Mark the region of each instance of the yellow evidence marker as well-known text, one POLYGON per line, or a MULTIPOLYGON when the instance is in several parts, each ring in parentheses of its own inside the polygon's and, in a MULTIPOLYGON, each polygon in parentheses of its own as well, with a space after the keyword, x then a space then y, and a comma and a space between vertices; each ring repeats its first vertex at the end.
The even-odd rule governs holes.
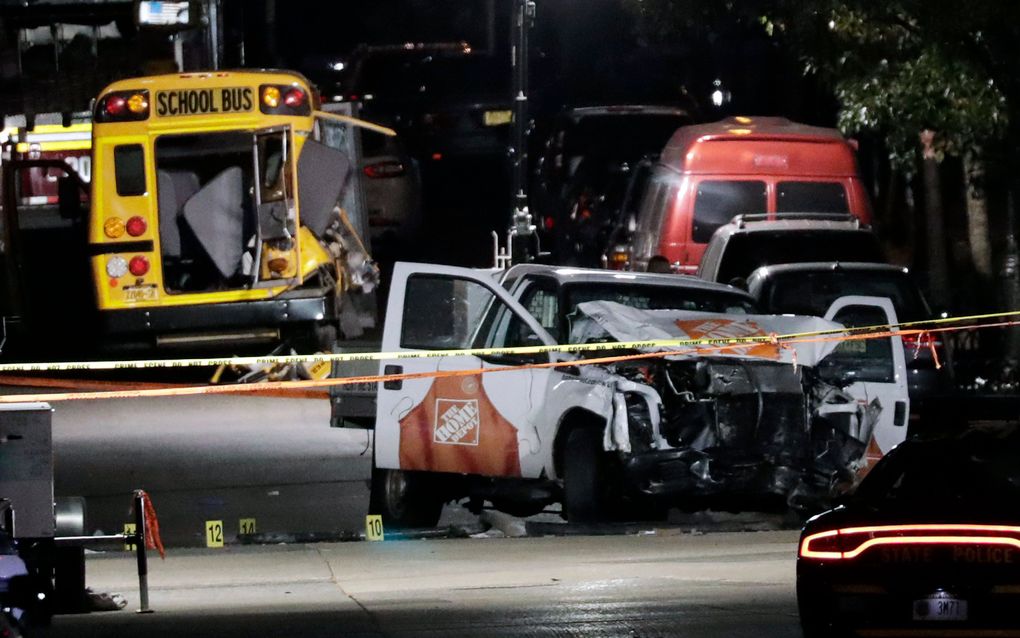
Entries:
POLYGON ((222 521, 217 520, 215 521, 205 521, 206 543, 207 547, 212 548, 220 548, 224 547, 223 532, 223 525, 222 521))
POLYGON ((241 518, 239 521, 239 528, 240 534, 245 535, 255 534, 257 529, 256 524, 256 518, 241 518))
MULTIPOLYGON (((125 523, 123 529, 123 535, 134 535, 136 532, 136 523, 125 523)), ((129 541, 125 541, 124 548, 125 551, 133 551, 135 548, 135 544, 129 541)))
POLYGON ((384 541, 384 532, 382 520, 380 515, 366 515, 366 539, 369 541, 384 541))

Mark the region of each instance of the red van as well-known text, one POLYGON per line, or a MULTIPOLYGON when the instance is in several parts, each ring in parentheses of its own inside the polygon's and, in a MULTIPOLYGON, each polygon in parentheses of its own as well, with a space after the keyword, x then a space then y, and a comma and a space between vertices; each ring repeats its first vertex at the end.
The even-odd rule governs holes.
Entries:
POLYGON ((806 126, 783 118, 737 116, 713 123, 680 127, 670 138, 648 183, 638 212, 631 248, 630 269, 645 271, 652 257, 661 263, 664 257, 674 272, 694 273, 707 243, 716 229, 740 214, 795 212, 851 213, 867 224, 872 220, 869 200, 857 171, 854 147, 834 129, 806 126))

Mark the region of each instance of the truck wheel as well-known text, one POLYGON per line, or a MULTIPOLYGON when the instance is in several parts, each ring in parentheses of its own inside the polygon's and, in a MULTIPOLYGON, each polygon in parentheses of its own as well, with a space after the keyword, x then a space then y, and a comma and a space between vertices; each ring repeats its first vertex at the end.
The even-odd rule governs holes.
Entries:
POLYGON ((563 510, 569 523, 599 522, 603 517, 604 505, 604 491, 602 481, 604 465, 603 461, 604 453, 599 430, 594 428, 576 428, 569 433, 564 450, 563 468, 564 472, 564 495, 563 510))
POLYGON ((371 483, 369 513, 381 515, 385 526, 395 528, 422 528, 435 527, 439 520, 443 505, 443 500, 432 488, 428 479, 420 473, 391 469, 373 468, 371 483))

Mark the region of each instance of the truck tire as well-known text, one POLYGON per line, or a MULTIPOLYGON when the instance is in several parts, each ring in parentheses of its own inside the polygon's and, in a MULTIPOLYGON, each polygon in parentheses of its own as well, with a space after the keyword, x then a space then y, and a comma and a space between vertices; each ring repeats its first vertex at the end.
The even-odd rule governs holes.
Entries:
POLYGON ((443 500, 431 486, 427 476, 417 472, 377 468, 373 467, 370 492, 369 513, 381 515, 384 526, 398 529, 435 527, 439 520, 443 506, 443 500))
POLYGON ((569 523, 589 523, 602 521, 605 511, 603 479, 605 462, 600 430, 589 427, 578 427, 569 432, 564 451, 563 465, 564 483, 563 511, 569 523))

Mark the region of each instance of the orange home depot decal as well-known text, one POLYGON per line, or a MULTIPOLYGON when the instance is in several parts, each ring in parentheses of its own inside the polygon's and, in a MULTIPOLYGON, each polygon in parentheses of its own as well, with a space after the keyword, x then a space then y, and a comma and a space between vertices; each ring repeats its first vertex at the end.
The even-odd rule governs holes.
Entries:
POLYGON ((517 477, 521 476, 517 429, 501 415, 488 397, 482 384, 482 378, 479 374, 463 377, 448 377, 435 379, 424 399, 400 419, 399 463, 402 469, 477 474, 490 476, 517 477))
MULTIPOLYGON (((704 320, 678 320, 674 323, 691 339, 737 339, 751 337, 765 337, 769 335, 753 321, 737 321, 729 319, 706 319, 704 320)), ((776 360, 780 360, 780 351, 778 343, 760 342, 732 348, 725 353, 764 358, 776 360)))

